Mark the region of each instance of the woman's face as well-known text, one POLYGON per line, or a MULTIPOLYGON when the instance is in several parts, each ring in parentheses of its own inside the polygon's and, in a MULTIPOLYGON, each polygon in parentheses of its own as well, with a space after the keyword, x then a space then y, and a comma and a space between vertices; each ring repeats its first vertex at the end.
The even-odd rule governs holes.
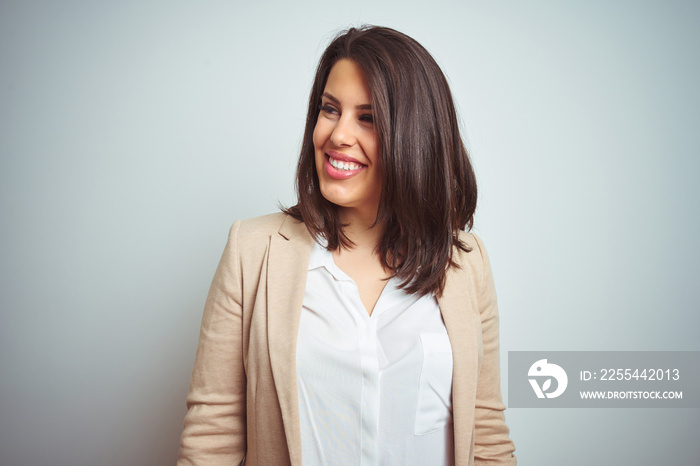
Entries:
POLYGON ((379 163, 378 142, 373 120, 370 93, 363 73, 357 64, 347 59, 341 59, 331 68, 321 101, 321 108, 313 134, 313 141, 315 149, 315 161, 321 192, 324 198, 344 209, 354 209, 360 214, 369 216, 373 222, 377 211, 381 190, 381 175, 379 163))

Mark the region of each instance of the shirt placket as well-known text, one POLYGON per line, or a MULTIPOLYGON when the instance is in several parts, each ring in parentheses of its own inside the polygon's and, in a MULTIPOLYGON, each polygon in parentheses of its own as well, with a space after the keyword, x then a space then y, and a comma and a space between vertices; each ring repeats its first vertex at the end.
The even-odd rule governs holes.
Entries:
MULTIPOLYGON (((360 299, 358 289, 354 282, 346 282, 354 304, 355 310, 354 316, 357 324, 358 334, 358 344, 362 372, 360 422, 361 426, 360 434, 361 466, 374 466, 379 464, 378 455, 379 392, 379 375, 377 320, 368 314, 360 299)), ((374 314, 378 310, 375 306, 374 314)))

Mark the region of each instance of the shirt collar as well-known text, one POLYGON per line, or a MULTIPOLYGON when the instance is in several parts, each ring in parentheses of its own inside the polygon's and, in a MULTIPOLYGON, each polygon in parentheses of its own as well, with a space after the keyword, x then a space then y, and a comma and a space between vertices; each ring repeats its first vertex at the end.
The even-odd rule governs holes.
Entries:
POLYGON ((316 268, 327 266, 329 256, 332 261, 332 257, 327 249, 325 244, 328 243, 322 238, 318 238, 313 244, 309 260, 308 271, 312 270, 316 268))
POLYGON ((353 281, 347 274, 337 267, 333 259, 332 253, 327 248, 327 241, 323 238, 319 238, 314 242, 310 256, 308 270, 311 271, 311 270, 323 267, 327 270, 336 281, 353 281))
MULTIPOLYGON (((337 281, 349 281, 355 283, 350 277, 337 266, 333 260, 332 253, 326 249, 327 241, 321 237, 314 242, 310 256, 309 261, 308 271, 320 268, 325 268, 328 273, 337 281)), ((378 301, 375 311, 380 314, 385 310, 392 307, 398 303, 407 299, 415 301, 422 298, 415 295, 408 295, 402 290, 398 288, 398 279, 394 277, 389 280, 378 301)), ((436 299, 432 293, 426 296, 422 299, 436 299)))

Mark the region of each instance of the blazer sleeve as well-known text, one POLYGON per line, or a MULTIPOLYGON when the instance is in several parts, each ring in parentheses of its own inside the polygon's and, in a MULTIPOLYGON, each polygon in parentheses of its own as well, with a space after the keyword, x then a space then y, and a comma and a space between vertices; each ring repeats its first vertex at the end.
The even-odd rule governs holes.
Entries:
POLYGON ((509 436, 509 430, 505 422, 504 410, 506 408, 502 400, 500 380, 499 331, 499 320, 495 287, 489 260, 483 243, 478 236, 474 235, 478 250, 470 252, 481 255, 483 267, 479 296, 479 308, 481 319, 483 346, 483 357, 477 387, 475 414, 475 442, 474 453, 475 465, 496 465, 503 466, 516 464, 516 458, 513 454, 515 447, 509 436))
POLYGON ((230 229, 228 241, 212 282, 204 309, 195 361, 187 399, 187 412, 181 437, 177 466, 237 465, 244 460, 246 449, 246 378, 243 361, 241 268, 238 247, 238 235, 241 222, 236 222, 230 229))

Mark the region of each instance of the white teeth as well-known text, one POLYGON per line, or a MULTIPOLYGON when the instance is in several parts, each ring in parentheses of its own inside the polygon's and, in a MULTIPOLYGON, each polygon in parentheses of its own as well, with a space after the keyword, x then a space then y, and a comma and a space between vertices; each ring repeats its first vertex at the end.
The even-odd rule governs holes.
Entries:
POLYGON ((330 164, 335 168, 342 171, 356 170, 362 167, 362 165, 356 163, 350 162, 345 162, 337 160, 331 157, 329 157, 330 164))

